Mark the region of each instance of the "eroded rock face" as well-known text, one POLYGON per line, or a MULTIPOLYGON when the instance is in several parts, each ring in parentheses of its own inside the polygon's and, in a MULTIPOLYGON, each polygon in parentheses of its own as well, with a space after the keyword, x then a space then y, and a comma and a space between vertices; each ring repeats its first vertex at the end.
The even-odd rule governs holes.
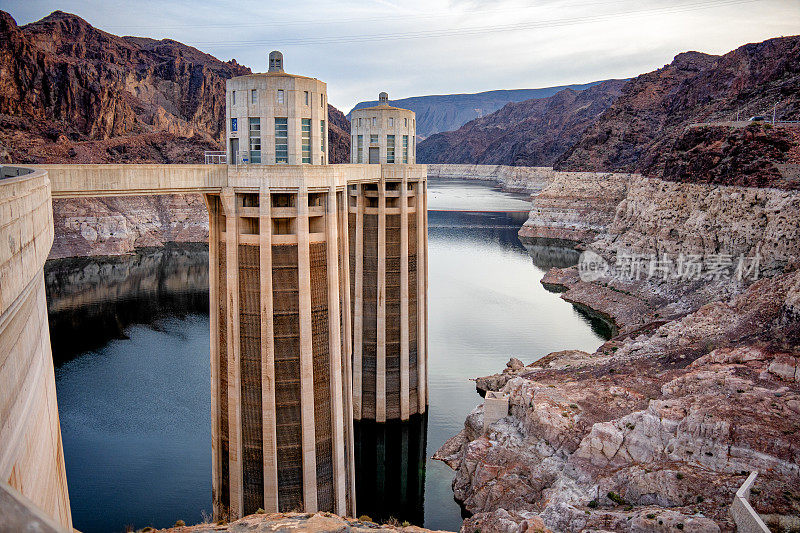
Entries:
POLYGON ((519 167, 502 165, 468 164, 427 164, 429 178, 490 181, 496 182, 504 190, 512 192, 530 193, 537 193, 549 185, 555 176, 553 169, 549 167, 519 167))
POLYGON ((548 186, 534 196, 529 218, 520 230, 519 235, 527 239, 570 246, 591 242, 597 237, 606 233, 614 218, 619 203, 625 198, 629 183, 637 177, 626 174, 566 172, 554 172, 552 180, 548 186))
POLYGON ((268 533, 284 531, 292 531, 300 533, 345 533, 349 532, 358 533, 425 533, 433 531, 415 526, 383 525, 351 518, 345 518, 329 513, 306 514, 302 513, 276 513, 272 514, 255 514, 242 518, 231 523, 219 524, 201 524, 190 526, 176 527, 160 530, 164 533, 184 533, 239 532, 268 533))
POLYGON ((704 531, 733 530, 727 509, 749 470, 761 471, 751 500, 758 513, 790 516, 800 511, 800 444, 795 437, 800 429, 800 385, 797 380, 800 357, 800 315, 797 308, 800 271, 758 281, 735 298, 709 304, 690 314, 649 330, 611 340, 593 354, 557 352, 527 367, 510 366, 500 375, 479 379, 478 383, 492 391, 496 387, 510 396, 510 416, 492 425, 486 436, 475 430, 483 417, 480 406, 469 418, 461 435, 440 452, 456 470, 454 494, 474 516, 466 521, 463 531, 523 531, 523 523, 540 519, 545 527, 557 531, 579 531, 587 528, 620 531, 666 531, 682 523, 683 530, 704 531))
POLYGON ((208 216, 203 198, 196 194, 177 194, 173 195, 61 199, 53 200, 55 239, 48 259, 82 256, 125 254, 141 247, 162 246, 167 242, 206 242, 208 238, 208 216))

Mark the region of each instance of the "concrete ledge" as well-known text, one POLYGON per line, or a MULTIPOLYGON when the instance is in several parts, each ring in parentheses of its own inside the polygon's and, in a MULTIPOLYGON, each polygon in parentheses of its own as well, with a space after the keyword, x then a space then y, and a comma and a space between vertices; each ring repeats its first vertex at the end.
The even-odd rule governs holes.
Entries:
POLYGON ((738 533, 769 533, 769 529, 758 514, 749 503, 750 491, 753 484, 758 474, 758 471, 752 471, 742 486, 737 491, 730 509, 730 514, 736 524, 738 533))
POLYGON ((70 530, 59 525, 37 508, 35 504, 4 482, 0 481, 0 530, 13 532, 60 533, 69 533, 70 530))

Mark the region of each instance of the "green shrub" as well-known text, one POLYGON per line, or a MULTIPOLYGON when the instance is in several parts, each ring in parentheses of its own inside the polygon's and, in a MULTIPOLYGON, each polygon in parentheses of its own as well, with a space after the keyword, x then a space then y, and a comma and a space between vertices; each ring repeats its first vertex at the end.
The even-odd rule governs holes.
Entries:
POLYGON ((646 515, 647 518, 652 520, 653 518, 654 520, 656 515, 654 513, 650 513, 646 515))
POLYGON ((183 527, 187 524, 182 520, 180 519, 176 521, 173 527, 183 527))
POLYGON ((587 505, 591 508, 596 508, 598 507, 598 503, 596 499, 592 499, 587 505))
POLYGON ((372 522, 372 521, 371 517, 365 514, 358 517, 358 520, 364 522, 372 522))
POLYGON ((679 471, 676 475, 676 477, 678 480, 682 480, 684 477, 685 476, 681 473, 679 471))
POLYGON ((677 529, 682 530, 684 529, 684 525, 683 523, 679 523, 676 525, 677 529))
POLYGON ((623 505, 626 503, 624 499, 622 497, 616 493, 612 491, 607 494, 608 499, 619 505, 623 505))

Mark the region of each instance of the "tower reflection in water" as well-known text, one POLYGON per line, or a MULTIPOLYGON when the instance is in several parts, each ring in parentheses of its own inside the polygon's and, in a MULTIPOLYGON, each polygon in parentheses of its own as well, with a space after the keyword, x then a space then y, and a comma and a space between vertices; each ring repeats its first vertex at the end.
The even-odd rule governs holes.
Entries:
POLYGON ((427 425, 427 414, 412 416, 408 422, 396 422, 378 423, 360 420, 354 424, 357 509, 358 515, 368 515, 373 521, 384 522, 392 518, 421 526, 424 521, 424 499, 427 425))

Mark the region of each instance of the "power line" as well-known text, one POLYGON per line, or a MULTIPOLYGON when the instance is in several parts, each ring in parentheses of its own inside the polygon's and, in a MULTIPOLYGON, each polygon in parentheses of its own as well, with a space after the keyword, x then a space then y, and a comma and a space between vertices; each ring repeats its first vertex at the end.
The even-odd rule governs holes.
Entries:
POLYGON ((713 8, 725 7, 756 2, 760 0, 707 0, 699 3, 661 8, 642 9, 596 15, 501 25, 482 26, 465 28, 455 28, 442 30, 358 35, 351 35, 320 37, 315 38, 306 36, 294 39, 270 39, 231 41, 209 41, 193 42, 192 46, 214 45, 219 47, 267 44, 285 46, 294 46, 353 43, 392 40, 426 39, 464 35, 474 35, 542 28, 550 28, 599 22, 611 19, 624 18, 645 15, 661 15, 681 13, 713 8))

